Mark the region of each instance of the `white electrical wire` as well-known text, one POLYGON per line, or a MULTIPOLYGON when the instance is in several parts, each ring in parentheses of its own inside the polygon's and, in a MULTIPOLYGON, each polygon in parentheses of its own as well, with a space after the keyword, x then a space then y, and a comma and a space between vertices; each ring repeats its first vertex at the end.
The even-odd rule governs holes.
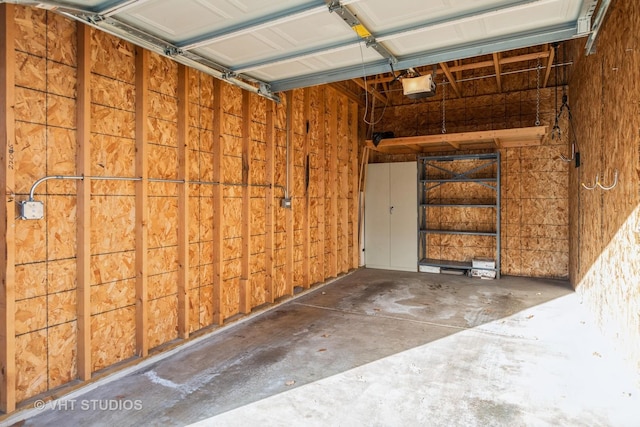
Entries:
MULTIPOLYGON (((382 120, 388 104, 388 97, 389 96, 385 97, 386 101, 379 119, 375 121, 371 122, 366 119, 368 112, 369 106, 368 97, 369 93, 367 89, 367 76, 365 67, 364 56, 362 46, 362 41, 359 45, 361 56, 361 60, 365 90, 365 111, 363 115, 363 122, 368 125, 372 127, 377 124, 382 120)), ((372 99, 372 111, 373 109, 373 103, 375 99, 372 99)))

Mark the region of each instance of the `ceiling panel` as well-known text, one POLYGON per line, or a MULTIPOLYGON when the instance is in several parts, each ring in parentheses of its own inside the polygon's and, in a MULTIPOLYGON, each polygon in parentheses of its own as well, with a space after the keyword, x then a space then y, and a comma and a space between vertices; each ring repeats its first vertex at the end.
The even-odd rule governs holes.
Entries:
POLYGON ((249 89, 255 88, 261 94, 387 72, 393 67, 398 70, 456 60, 484 54, 554 42, 588 35, 597 0, 269 0, 75 0, 53 1, 11 0, 15 2, 54 10, 104 30, 221 78, 249 89))
POLYGON ((245 68, 252 64, 272 58, 279 58, 286 55, 295 55, 315 49, 324 49, 328 46, 333 46, 350 40, 354 42, 358 42, 358 37, 348 26, 344 25, 336 15, 323 11, 323 13, 316 13, 276 26, 240 34, 236 36, 223 39, 217 42, 207 44, 195 51, 234 68, 245 68))
POLYGON ((276 79, 285 79, 307 74, 313 74, 320 73, 325 75, 336 69, 355 66, 361 70, 361 75, 367 74, 366 64, 371 62, 380 61, 379 55, 370 49, 368 49, 360 43, 352 47, 334 51, 325 54, 312 56, 304 59, 293 61, 286 61, 266 67, 262 67, 252 72, 257 77, 262 80, 272 81, 276 79))

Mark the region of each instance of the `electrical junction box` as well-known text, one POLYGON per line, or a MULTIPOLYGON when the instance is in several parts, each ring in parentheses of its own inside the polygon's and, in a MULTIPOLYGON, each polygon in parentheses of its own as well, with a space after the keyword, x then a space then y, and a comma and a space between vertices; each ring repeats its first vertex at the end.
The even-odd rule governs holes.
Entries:
POLYGON ((44 206, 43 202, 39 201, 31 200, 22 201, 18 204, 20 212, 19 218, 25 220, 36 220, 44 218, 44 206))
POLYGON ((281 207, 284 208, 289 209, 292 207, 292 203, 291 198, 285 198, 281 199, 281 207))

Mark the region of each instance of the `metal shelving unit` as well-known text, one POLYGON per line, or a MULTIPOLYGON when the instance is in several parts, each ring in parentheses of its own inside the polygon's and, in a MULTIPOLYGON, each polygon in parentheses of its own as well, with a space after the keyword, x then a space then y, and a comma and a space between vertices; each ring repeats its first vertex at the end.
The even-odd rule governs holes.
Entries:
POLYGON ((468 272, 472 269, 472 262, 427 258, 427 251, 429 235, 451 235, 490 236, 495 238, 495 268, 473 267, 479 270, 492 270, 496 272, 496 278, 500 279, 500 254, 501 250, 500 233, 500 152, 494 153, 418 157, 418 234, 419 266, 426 266, 457 270, 463 270, 468 272), (493 230, 444 229, 435 228, 428 223, 428 210, 431 208, 449 209, 447 208, 495 209, 495 222, 493 230), (447 201, 441 198, 430 197, 432 190, 451 183, 468 183, 469 193, 447 201), (473 199, 473 188, 478 185, 491 189, 494 195, 491 200, 479 199, 477 203, 467 203, 473 199), (458 172, 447 166, 457 161, 469 161, 475 165, 462 172, 458 172), (430 169, 438 173, 436 177, 429 173, 430 169))

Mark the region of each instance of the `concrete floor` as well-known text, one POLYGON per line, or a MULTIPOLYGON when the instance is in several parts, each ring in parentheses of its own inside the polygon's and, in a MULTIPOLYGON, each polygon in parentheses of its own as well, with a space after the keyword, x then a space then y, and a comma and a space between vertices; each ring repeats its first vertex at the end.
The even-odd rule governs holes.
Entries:
POLYGON ((251 319, 225 329, 169 357, 82 394, 74 393, 68 401, 49 402, 39 413, 32 409, 4 422, 30 416, 23 425, 126 426, 148 425, 283 426, 632 426, 640 426, 640 392, 637 372, 632 372, 594 329, 590 318, 565 282, 507 277, 497 281, 463 277, 362 269, 251 319))

